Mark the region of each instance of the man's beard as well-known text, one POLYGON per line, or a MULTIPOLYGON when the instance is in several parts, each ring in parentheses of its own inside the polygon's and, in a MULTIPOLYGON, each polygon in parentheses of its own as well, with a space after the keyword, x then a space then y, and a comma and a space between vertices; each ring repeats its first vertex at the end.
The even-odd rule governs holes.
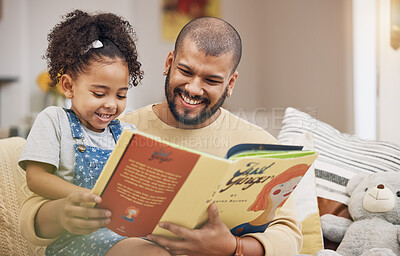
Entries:
POLYGON ((210 102, 208 98, 205 98, 200 96, 196 96, 192 97, 188 92, 180 88, 176 87, 172 93, 170 90, 170 69, 165 80, 165 96, 166 96, 169 108, 175 119, 180 123, 186 125, 196 125, 200 124, 204 122, 209 118, 213 116, 223 104, 227 96, 228 86, 226 88, 224 92, 218 101, 213 106, 209 106, 210 102), (177 109, 175 102, 176 97, 180 97, 180 94, 184 94, 188 97, 195 100, 200 100, 203 102, 201 103, 206 105, 201 113, 194 117, 189 116, 190 111, 185 109, 183 114, 180 114, 177 109))

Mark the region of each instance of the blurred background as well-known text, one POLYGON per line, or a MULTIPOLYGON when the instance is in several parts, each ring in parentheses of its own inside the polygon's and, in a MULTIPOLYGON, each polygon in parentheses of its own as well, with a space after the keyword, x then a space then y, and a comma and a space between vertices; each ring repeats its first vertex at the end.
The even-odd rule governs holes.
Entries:
POLYGON ((42 58, 47 46, 47 35, 52 27, 59 22, 61 16, 74 9, 113 12, 122 16, 131 22, 138 36, 138 50, 145 74, 143 83, 129 92, 127 111, 131 111, 143 106, 164 100, 164 78, 162 74, 166 57, 174 45, 175 33, 192 17, 203 15, 218 16, 230 22, 240 33, 243 43, 243 57, 238 69, 239 77, 231 98, 226 101, 225 108, 248 120, 261 126, 276 136, 279 132, 285 108, 291 106, 333 126, 342 132, 358 135, 363 138, 384 140, 400 144, 400 52, 399 48, 400 18, 399 0, 185 0, 70 0, 66 1, 52 0, 0 0, 0 138, 16 134, 25 137, 38 112, 49 105, 68 105, 56 92, 48 91, 37 85, 46 69, 46 62, 42 58))

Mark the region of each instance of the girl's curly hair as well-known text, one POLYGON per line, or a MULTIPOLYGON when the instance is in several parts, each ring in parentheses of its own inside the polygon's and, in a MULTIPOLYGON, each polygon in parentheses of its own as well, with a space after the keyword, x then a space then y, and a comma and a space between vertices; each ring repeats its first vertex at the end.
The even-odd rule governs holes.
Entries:
POLYGON ((143 73, 140 69, 142 64, 137 60, 138 56, 135 43, 136 39, 136 34, 129 22, 125 20, 121 17, 111 13, 99 13, 91 15, 80 10, 76 10, 64 15, 64 20, 57 24, 47 36, 49 43, 46 53, 43 58, 47 60, 51 81, 50 86, 54 87, 58 83, 61 76, 67 73, 75 78, 81 73, 86 71, 91 61, 108 61, 104 58, 109 58, 113 60, 119 58, 127 62, 129 73, 129 85, 137 86, 143 77, 143 73), (97 48, 89 48, 95 40, 99 40, 103 45, 103 47, 97 48))

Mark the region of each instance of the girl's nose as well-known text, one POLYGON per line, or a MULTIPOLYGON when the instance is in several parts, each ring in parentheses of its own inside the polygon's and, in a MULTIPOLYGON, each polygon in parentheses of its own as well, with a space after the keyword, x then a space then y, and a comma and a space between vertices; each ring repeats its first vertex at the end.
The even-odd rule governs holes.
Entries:
POLYGON ((116 109, 117 105, 116 100, 114 99, 109 99, 105 102, 104 106, 105 108, 113 110, 116 109))

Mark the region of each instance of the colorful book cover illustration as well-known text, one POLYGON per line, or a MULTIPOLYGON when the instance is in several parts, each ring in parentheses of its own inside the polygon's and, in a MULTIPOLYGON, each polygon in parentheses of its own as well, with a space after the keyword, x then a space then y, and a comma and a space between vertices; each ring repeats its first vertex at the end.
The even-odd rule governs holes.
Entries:
POLYGON ((92 192, 102 197, 102 203, 95 206, 110 209, 112 212, 111 223, 106 227, 121 235, 132 237, 141 237, 151 233, 168 237, 175 237, 172 233, 156 226, 162 220, 190 228, 199 228, 207 219, 207 208, 211 202, 215 202, 222 220, 235 235, 242 235, 249 232, 263 232, 275 215, 276 210, 283 204, 309 169, 318 154, 312 151, 303 151, 299 148, 273 145, 273 149, 268 149, 269 145, 247 144, 238 146, 239 150, 232 148, 234 152, 227 159, 185 148, 144 133, 132 130, 124 130, 92 192))

